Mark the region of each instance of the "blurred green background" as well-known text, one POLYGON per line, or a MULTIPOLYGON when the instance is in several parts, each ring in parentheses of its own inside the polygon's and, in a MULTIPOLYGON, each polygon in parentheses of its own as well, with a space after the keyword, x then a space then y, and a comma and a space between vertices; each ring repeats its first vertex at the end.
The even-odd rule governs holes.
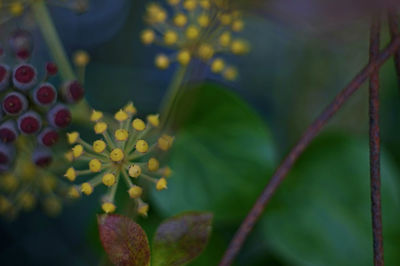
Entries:
MULTIPOLYGON (((185 210, 211 210, 215 216, 213 233, 208 248, 192 265, 217 265, 232 236, 266 184, 277 165, 311 122, 333 98, 368 61, 368 20, 358 17, 344 25, 324 25, 322 20, 309 22, 299 15, 300 24, 292 18, 287 20, 266 10, 247 14, 245 36, 253 46, 250 54, 240 58, 232 58, 240 70, 240 79, 234 83, 227 83, 210 74, 202 84, 196 84, 179 105, 180 112, 185 114, 185 119, 181 119, 170 159, 175 175, 169 180, 169 190, 148 194, 151 208, 148 219, 138 219, 151 239, 157 225, 164 219, 185 210)), ((280 188, 237 259, 236 265, 372 265, 372 241, 369 188, 368 125, 368 88, 364 85, 334 118, 301 158, 280 188)), ((92 1, 92 11, 79 16, 54 7, 52 13, 68 53, 85 48, 92 57, 88 67, 86 85, 88 102, 95 108, 113 112, 132 99, 142 115, 156 111, 174 72, 174 68, 162 73, 153 66, 153 58, 160 48, 143 46, 139 40, 139 33, 145 26, 142 20, 147 1, 92 1)), ((13 223, 1 220, 0 225, 0 260, 2 265, 108 265, 98 237, 96 215, 100 210, 97 198, 93 195, 65 208, 59 218, 48 218, 39 212, 25 214, 13 223)), ((400 95, 392 59, 382 68, 381 121, 383 153, 382 160, 382 182, 385 259, 388 265, 400 265, 400 205, 399 198, 400 126, 400 95)), ((43 43, 38 48, 46 57, 46 48, 43 43)), ((388 35, 385 29, 382 43, 387 43, 388 35)))

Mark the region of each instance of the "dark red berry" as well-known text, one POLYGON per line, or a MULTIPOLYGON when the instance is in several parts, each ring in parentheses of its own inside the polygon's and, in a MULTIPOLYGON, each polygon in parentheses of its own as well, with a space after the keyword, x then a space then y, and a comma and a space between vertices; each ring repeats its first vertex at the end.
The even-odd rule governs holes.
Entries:
POLYGON ((4 142, 5 143, 10 143, 15 141, 18 136, 18 132, 14 121, 9 120, 1 125, 0 126, 0 141, 4 142))
POLYGON ((16 57, 22 60, 27 60, 31 55, 33 48, 33 39, 31 33, 28 31, 19 29, 19 30, 14 31, 11 35, 9 39, 9 42, 10 46, 16 57))
POLYGON ((36 81, 37 75, 36 69, 31 65, 27 64, 22 64, 15 68, 13 75, 13 82, 15 87, 22 90, 27 90, 31 88, 32 88, 36 81))
POLYGON ((27 107, 27 101, 26 97, 19 93, 15 92, 11 92, 4 97, 3 104, 2 104, 4 112, 10 115, 18 115, 24 111, 27 107))
POLYGON ((56 64, 52 62, 48 62, 46 65, 46 70, 48 75, 52 76, 57 74, 58 70, 58 68, 56 64))
POLYGON ((40 167, 45 167, 49 165, 52 161, 52 155, 49 149, 48 149, 44 147, 39 147, 35 149, 32 155, 32 159, 35 164, 40 167))
POLYGON ((71 121, 71 114, 68 108, 61 104, 59 104, 52 108, 48 114, 48 120, 50 124, 54 127, 59 128, 65 128, 70 125, 71 121))
POLYGON ((34 134, 38 132, 40 130, 41 126, 41 120, 38 114, 32 111, 29 111, 21 116, 18 120, 18 127, 21 132, 25 134, 34 134))
POLYGON ((3 64, 0 64, 0 91, 7 89, 8 85, 9 85, 10 75, 10 71, 8 66, 3 64))
POLYGON ((57 95, 56 89, 50 84, 48 83, 43 83, 45 84, 41 84, 38 88, 36 88, 33 94, 35 102, 40 105, 42 105, 47 106, 52 104, 55 103, 57 95))
POLYGON ((39 143, 40 143, 45 146, 49 147, 54 145, 58 141, 59 137, 59 135, 57 131, 51 128, 46 128, 39 134, 38 139, 39 143))
POLYGON ((63 87, 63 95, 65 99, 66 102, 70 103, 74 103, 82 99, 84 95, 84 89, 82 85, 77 81, 67 82, 63 87))

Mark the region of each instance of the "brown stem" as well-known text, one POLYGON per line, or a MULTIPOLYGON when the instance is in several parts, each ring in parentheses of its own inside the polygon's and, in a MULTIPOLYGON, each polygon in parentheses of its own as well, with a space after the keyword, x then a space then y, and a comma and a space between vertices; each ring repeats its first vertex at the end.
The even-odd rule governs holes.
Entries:
MULTIPOLYGON (((388 10, 388 21, 390 33, 392 40, 398 36, 400 35, 399 28, 398 20, 399 18, 397 14, 396 15, 396 10, 393 9, 393 8, 388 10)), ((399 85, 400 87, 400 50, 398 50, 394 55, 394 59, 396 71, 398 79, 399 85)))
POLYGON ((287 174, 299 157, 310 143, 318 134, 322 128, 330 119, 342 106, 357 89, 367 80, 369 76, 396 52, 400 45, 400 37, 396 37, 384 51, 383 51, 377 56, 376 61, 369 62, 362 70, 336 97, 331 104, 329 104, 319 117, 311 124, 299 141, 290 152, 276 171, 260 196, 241 225, 231 242, 225 254, 220 263, 221 266, 231 265, 233 261, 253 227, 263 212, 270 199, 281 183, 285 178, 287 174))
MULTIPOLYGON (((373 241, 374 263, 375 266, 384 266, 384 261, 383 241, 382 228, 381 205, 381 185, 380 162, 380 138, 379 115, 379 89, 380 85, 379 74, 379 68, 375 68, 370 77, 369 96, 369 128, 370 150, 370 175, 371 197, 372 229, 373 227, 373 241)), ((371 25, 370 34, 370 62, 374 62, 377 58, 379 54, 380 40, 380 24, 379 19, 374 19, 371 25)))

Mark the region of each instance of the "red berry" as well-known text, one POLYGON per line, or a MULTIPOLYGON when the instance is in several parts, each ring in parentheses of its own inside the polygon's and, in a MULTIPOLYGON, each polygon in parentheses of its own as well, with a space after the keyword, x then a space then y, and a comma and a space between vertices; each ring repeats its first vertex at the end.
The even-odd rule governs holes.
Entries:
POLYGON ((51 128, 46 128, 39 134, 38 139, 39 143, 40 143, 45 146, 49 147, 54 145, 58 141, 59 137, 59 135, 57 131, 51 128))
POLYGON ((38 88, 36 88, 33 94, 35 102, 40 105, 42 105, 47 106, 55 103, 57 95, 56 89, 50 84, 48 83, 43 83, 45 84, 41 84, 38 88))
POLYGON ((54 127, 59 128, 65 128, 70 125, 72 117, 70 112, 68 108, 62 104, 58 104, 49 111, 48 116, 48 120, 50 124, 54 127))
POLYGON ((21 132, 25 134, 34 134, 38 132, 40 130, 41 126, 41 120, 38 114, 32 111, 29 111, 21 116, 18 120, 18 127, 21 132))
POLYGON ((15 92, 11 92, 4 97, 3 104, 2 103, 4 112, 10 115, 18 115, 24 111, 27 107, 27 101, 26 97, 19 93, 15 92))
POLYGON ((58 68, 56 64, 52 62, 48 62, 46 65, 46 70, 48 75, 52 76, 57 74, 58 70, 58 68))
POLYGON ((67 82, 63 87, 63 95, 66 102, 70 103, 74 103, 82 99, 84 95, 84 89, 82 85, 77 81, 67 82))
POLYGON ((9 120, 1 125, 0 126, 0 141, 7 143, 14 142, 16 139, 18 135, 18 130, 17 132, 16 126, 14 121, 9 120))
POLYGON ((32 155, 32 159, 35 164, 40 167, 45 167, 49 165, 52 161, 52 155, 49 149, 43 147, 39 147, 35 149, 32 155))
POLYGON ((31 65, 27 64, 23 64, 21 65, 20 65, 14 69, 13 78, 13 82, 15 87, 22 90, 27 90, 31 88, 32 88, 36 81, 37 75, 36 69, 31 65))

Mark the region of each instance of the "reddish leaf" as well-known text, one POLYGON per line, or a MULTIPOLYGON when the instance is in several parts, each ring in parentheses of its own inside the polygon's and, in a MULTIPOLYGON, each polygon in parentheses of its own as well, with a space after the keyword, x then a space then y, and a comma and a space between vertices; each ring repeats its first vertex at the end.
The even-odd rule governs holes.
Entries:
POLYGON ((147 266, 150 262, 150 251, 147 236, 141 227, 132 220, 127 217, 119 215, 105 215, 98 215, 98 221, 100 238, 104 248, 108 255, 111 262, 118 266, 147 266))
POLYGON ((153 265, 156 266, 161 265, 165 266, 180 265, 186 264, 201 254, 207 244, 211 231, 211 225, 213 216, 211 213, 191 212, 187 212, 171 218, 162 223, 158 228, 153 241, 153 265))

